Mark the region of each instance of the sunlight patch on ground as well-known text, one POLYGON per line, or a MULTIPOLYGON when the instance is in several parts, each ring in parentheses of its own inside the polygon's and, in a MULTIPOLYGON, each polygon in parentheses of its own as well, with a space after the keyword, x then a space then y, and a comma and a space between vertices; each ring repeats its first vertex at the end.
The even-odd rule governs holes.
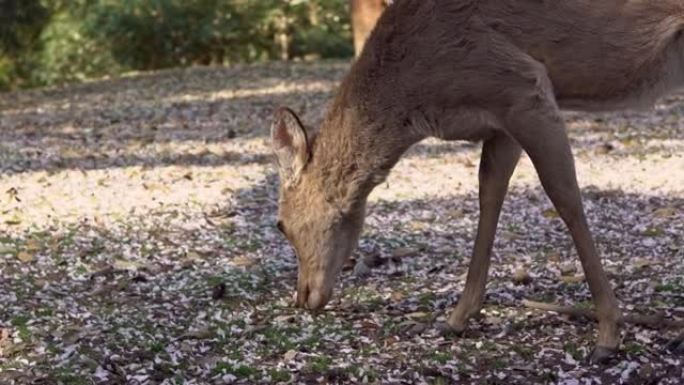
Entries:
POLYGON ((211 92, 190 93, 166 98, 162 102, 169 103, 182 102, 227 100, 240 99, 254 97, 279 97, 286 94, 291 95, 302 94, 316 92, 330 92, 334 90, 338 82, 325 82, 316 81, 312 82, 303 82, 294 84, 283 82, 270 87, 257 88, 251 89, 228 89, 211 92))

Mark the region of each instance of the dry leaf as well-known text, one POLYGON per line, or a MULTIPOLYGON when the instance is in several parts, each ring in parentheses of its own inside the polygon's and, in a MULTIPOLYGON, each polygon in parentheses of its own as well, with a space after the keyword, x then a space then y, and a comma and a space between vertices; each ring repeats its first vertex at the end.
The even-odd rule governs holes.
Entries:
POLYGON ((135 263, 136 262, 120 259, 116 259, 113 264, 114 269, 119 270, 127 270, 136 271, 140 267, 139 264, 135 263))
POLYGON ((384 345, 385 347, 389 347, 395 344, 400 341, 399 337, 395 336, 391 336, 384 340, 384 345))
POLYGON ((31 239, 27 241, 25 246, 26 250, 36 252, 34 251, 38 251, 42 249, 42 246, 40 242, 34 239, 31 239))
POLYGON ((637 269, 643 269, 655 264, 656 264, 656 262, 649 259, 643 258, 638 258, 634 260, 633 266, 637 269))
POLYGON ((186 259, 195 261, 196 260, 200 260, 202 259, 198 252, 192 251, 188 251, 186 254, 186 259))
POLYGON ((259 263, 261 261, 258 259, 245 256, 239 256, 232 259, 231 264, 235 265, 236 266, 249 268, 259 263))
POLYGON ((214 336, 214 332, 208 327, 204 327, 199 329, 188 332, 182 335, 179 339, 208 339, 214 336))
POLYGON ((403 258, 416 255, 418 252, 417 250, 410 248, 398 248, 393 251, 392 256, 394 258, 403 258))
POLYGON ((561 254, 557 252, 552 252, 548 254, 547 255, 546 257, 548 261, 554 263, 559 263, 562 259, 561 254))
POLYGON ((33 262, 35 259, 33 255, 25 251, 24 251, 17 253, 17 257, 21 262, 28 263, 33 262))
POLYGON ((430 313, 424 312, 413 312, 405 315, 407 316, 405 317, 412 319, 423 319, 429 317, 430 317, 430 313))
POLYGON ((283 356, 284 361, 288 362, 294 360, 296 357, 298 353, 297 351, 293 350, 288 350, 283 356))
POLYGON ((576 263, 565 263, 560 266, 560 270, 561 276, 570 276, 576 273, 577 272, 577 268, 575 264, 576 263))
POLYGON ((558 218, 559 216, 558 212, 553 208, 551 208, 544 210, 542 213, 543 217, 548 218, 558 218))
POLYGON ((653 215, 658 218, 666 218, 675 216, 678 212, 677 208, 671 207, 663 207, 653 212, 653 215))
POLYGON ((394 291, 390 296, 390 299, 395 302, 399 302, 403 300, 405 297, 403 293, 398 291, 394 291))
POLYGON ((12 253, 15 249, 13 246, 6 244, 0 244, 0 254, 12 253))
POLYGON ((579 283, 584 281, 585 279, 584 275, 580 274, 581 275, 573 275, 561 276, 560 279, 562 282, 570 284, 571 283, 579 283))

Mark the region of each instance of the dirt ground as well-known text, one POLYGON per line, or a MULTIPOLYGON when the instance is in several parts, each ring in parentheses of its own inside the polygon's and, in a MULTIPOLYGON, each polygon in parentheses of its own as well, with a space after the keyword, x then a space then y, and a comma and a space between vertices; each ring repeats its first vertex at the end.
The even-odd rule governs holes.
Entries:
MULTIPOLYGON (((300 112, 305 122, 316 127, 348 64, 325 63, 189 69, 134 75, 61 88, 0 94, 0 384, 228 384, 232 383, 621 384, 684 384, 684 346, 667 346, 679 331, 626 326, 620 356, 604 366, 587 363, 596 331, 593 322, 525 308, 522 299, 592 306, 568 233, 541 189, 528 158, 517 169, 501 218, 485 309, 463 337, 444 336, 435 328, 460 297, 477 219, 477 173, 480 145, 427 140, 411 149, 384 183, 373 192, 361 246, 344 273, 332 303, 318 316, 291 307, 297 267, 292 251, 275 229, 277 180, 267 139, 270 117, 276 106, 287 105, 300 112), (521 273, 530 277, 524 285, 514 279, 521 273)), ((590 223, 621 305, 627 311, 684 319, 684 96, 672 96, 651 111, 610 114, 566 114, 590 223)))

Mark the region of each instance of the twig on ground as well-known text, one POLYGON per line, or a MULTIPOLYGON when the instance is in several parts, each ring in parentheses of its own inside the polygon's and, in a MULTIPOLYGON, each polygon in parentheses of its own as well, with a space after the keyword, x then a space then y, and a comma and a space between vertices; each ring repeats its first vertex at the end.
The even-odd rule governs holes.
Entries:
MULTIPOLYGON (((632 324, 657 329, 665 328, 678 329, 684 329, 684 320, 676 320, 666 319, 663 313, 653 315, 631 314, 625 314, 620 321, 621 324, 632 324)), ((594 311, 582 308, 566 306, 562 306, 554 304, 527 300, 521 301, 525 307, 564 314, 579 318, 586 318, 597 322, 597 317, 594 311)))

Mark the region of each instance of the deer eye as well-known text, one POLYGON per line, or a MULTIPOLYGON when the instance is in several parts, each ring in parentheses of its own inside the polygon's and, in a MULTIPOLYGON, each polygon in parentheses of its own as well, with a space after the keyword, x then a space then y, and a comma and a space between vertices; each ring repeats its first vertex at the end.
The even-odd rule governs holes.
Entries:
POLYGON ((278 220, 276 226, 279 231, 284 235, 285 233, 285 229, 282 221, 280 220, 278 220))

